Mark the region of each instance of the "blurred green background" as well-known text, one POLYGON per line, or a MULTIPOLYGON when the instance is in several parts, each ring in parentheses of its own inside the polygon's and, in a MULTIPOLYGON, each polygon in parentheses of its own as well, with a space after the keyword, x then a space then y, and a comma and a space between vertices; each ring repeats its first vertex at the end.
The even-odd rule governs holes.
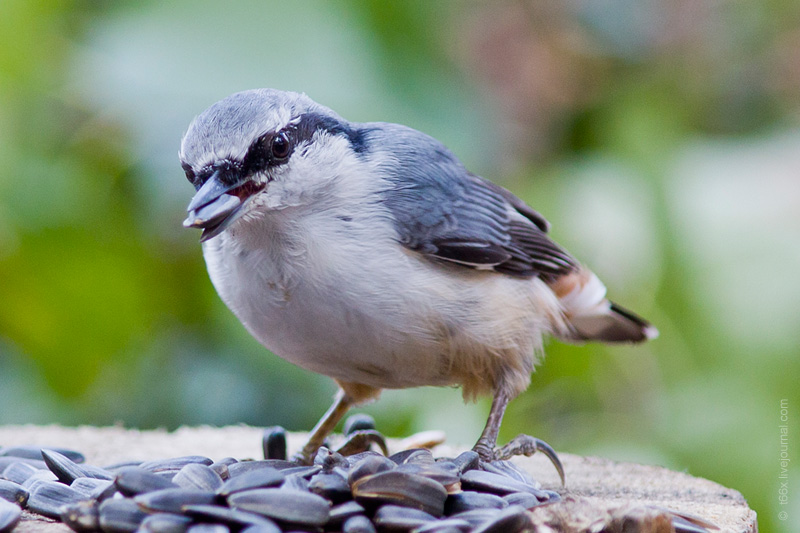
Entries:
MULTIPOLYGON (((308 430, 328 405, 335 388, 331 381, 290 366, 258 345, 218 299, 207 277, 196 232, 180 227, 192 191, 176 159, 181 136, 196 113, 232 92, 261 86, 300 91, 354 121, 384 120, 407 124, 443 140, 472 169, 519 194, 553 223, 552 235, 606 280, 611 297, 651 319, 662 330, 659 340, 640 347, 566 346, 553 342, 528 391, 510 405, 500 441, 524 431, 543 438, 559 450, 662 465, 712 479, 740 490, 758 512, 762 531, 800 531, 800 469, 792 463, 789 505, 778 503, 780 400, 788 400, 791 454, 800 446, 800 311, 800 5, 791 1, 606 0, 565 2, 371 1, 118 2, 2 0, 0 8, 0 423, 114 424, 146 428, 198 424, 281 424, 293 430, 308 430)), ((455 388, 386 392, 379 402, 365 408, 389 436, 442 427, 454 442, 472 444, 482 428, 489 402, 465 406, 455 388)))

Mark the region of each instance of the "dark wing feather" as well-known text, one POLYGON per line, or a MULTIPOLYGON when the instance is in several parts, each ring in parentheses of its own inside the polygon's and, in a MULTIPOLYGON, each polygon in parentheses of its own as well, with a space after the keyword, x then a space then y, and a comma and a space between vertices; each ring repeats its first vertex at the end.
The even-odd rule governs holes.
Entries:
POLYGON ((491 269, 505 274, 528 277, 537 275, 555 277, 577 269, 577 263, 570 255, 547 236, 549 225, 543 217, 507 190, 468 172, 452 153, 431 137, 402 126, 385 124, 378 128, 364 130, 373 146, 380 147, 381 160, 392 161, 382 168, 392 185, 384 192, 384 203, 391 211, 402 244, 429 257, 481 269, 491 269))
POLYGON ((503 264, 512 259, 512 255, 500 245, 483 242, 470 241, 440 240, 433 243, 436 248, 435 252, 428 254, 443 259, 475 267, 488 266, 495 266, 503 264))

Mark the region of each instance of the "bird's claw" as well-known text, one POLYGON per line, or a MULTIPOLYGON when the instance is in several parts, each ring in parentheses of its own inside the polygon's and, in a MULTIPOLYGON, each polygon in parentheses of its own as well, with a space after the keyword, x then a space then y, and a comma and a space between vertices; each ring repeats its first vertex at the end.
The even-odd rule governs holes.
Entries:
POLYGON ((388 456, 388 447, 384 436, 376 430, 357 430, 348 435, 346 440, 336 451, 344 456, 351 455, 369 450, 372 444, 376 444, 381 450, 383 454, 388 456))
POLYGON ((495 460, 506 460, 518 455, 531 456, 538 452, 543 453, 551 462, 557 471, 559 475, 562 485, 565 485, 565 475, 563 466, 554 449, 547 443, 539 439, 524 434, 520 434, 505 445, 494 450, 494 456, 495 460))

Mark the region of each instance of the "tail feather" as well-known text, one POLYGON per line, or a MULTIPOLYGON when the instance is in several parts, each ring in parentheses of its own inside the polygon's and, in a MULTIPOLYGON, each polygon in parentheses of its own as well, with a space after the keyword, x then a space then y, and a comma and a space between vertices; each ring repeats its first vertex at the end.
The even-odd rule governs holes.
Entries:
POLYGON ((596 275, 587 269, 582 268, 551 281, 550 286, 559 299, 562 306, 567 327, 565 331, 556 332, 557 337, 567 341, 598 341, 610 343, 629 342, 640 342, 658 337, 658 330, 647 321, 634 313, 606 299, 606 288, 596 275))

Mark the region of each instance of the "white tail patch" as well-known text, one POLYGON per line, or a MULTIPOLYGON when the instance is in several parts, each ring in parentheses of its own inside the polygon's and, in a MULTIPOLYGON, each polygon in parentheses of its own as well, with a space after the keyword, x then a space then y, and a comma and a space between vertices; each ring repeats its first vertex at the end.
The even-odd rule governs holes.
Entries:
POLYGON ((557 282, 559 288, 553 287, 558 297, 567 318, 588 314, 594 314, 607 312, 611 305, 605 298, 607 290, 605 286, 594 273, 585 269, 563 276, 557 282), (569 289, 565 294, 557 289, 569 289), (567 288, 571 284, 571 289, 567 288))
POLYGON ((592 271, 582 268, 558 278, 549 284, 551 288, 558 298, 568 326, 568 331, 557 332, 557 336, 563 340, 572 341, 638 342, 657 337, 659 332, 647 322, 633 313, 613 303, 606 298, 606 287, 592 271))

